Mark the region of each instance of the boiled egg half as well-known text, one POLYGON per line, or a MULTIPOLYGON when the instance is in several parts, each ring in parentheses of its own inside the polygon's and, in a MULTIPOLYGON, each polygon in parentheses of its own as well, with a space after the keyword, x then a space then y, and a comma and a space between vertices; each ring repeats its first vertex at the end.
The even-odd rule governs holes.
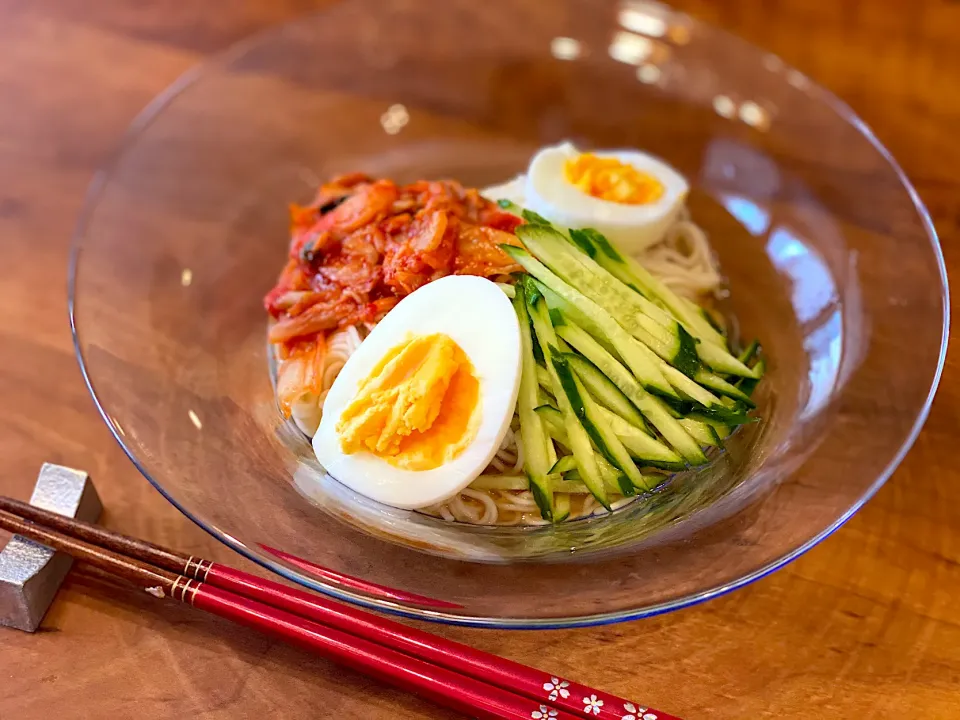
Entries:
POLYGON ((569 142, 541 149, 531 160, 521 189, 519 179, 488 189, 483 193, 492 199, 506 198, 537 213, 558 226, 569 228, 595 228, 628 253, 636 254, 662 239, 668 228, 677 218, 689 191, 688 183, 679 173, 660 159, 637 150, 613 150, 582 152, 569 142))
POLYGON ((494 282, 475 276, 448 276, 427 284, 403 299, 372 331, 344 365, 325 399, 323 416, 312 442, 317 458, 331 476, 362 495, 392 506, 409 509, 427 507, 456 495, 485 469, 500 447, 514 414, 520 379, 520 336, 517 317, 509 300, 494 282))

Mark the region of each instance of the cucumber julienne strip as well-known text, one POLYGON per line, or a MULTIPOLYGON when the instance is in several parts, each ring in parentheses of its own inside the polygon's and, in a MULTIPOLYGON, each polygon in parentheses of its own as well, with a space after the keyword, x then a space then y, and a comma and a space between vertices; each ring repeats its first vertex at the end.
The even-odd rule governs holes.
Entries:
MULTIPOLYGON (((641 383, 648 391, 666 399, 668 403, 682 403, 683 400, 677 391, 687 390, 687 397, 691 394, 697 397, 704 403, 719 407, 718 399, 658 357, 647 347, 629 337, 625 340, 627 349, 657 368, 675 390, 672 395, 662 392, 659 387, 641 383)), ((567 322, 567 317, 576 325, 586 329, 604 348, 610 354, 622 358, 622 354, 608 342, 604 342, 605 336, 603 331, 590 316, 537 280, 530 280, 528 284, 535 285, 551 307, 551 317, 560 317, 555 326, 560 327, 567 322), (560 310, 559 316, 552 311, 560 310)), ((697 376, 706 372, 700 369, 697 376)))
MULTIPOLYGON (((627 477, 602 456, 598 454, 597 459, 598 467, 605 487, 608 491, 622 494, 622 479, 627 477)), ((571 473, 575 474, 579 482, 581 477, 575 457, 571 455, 567 455, 560 458, 551 469, 550 477, 568 477, 571 473)), ((545 423, 550 433, 556 437, 559 443, 565 445, 569 442, 565 434, 562 419, 554 415, 545 417, 545 423)), ((562 491, 562 485, 555 483, 554 487, 558 492, 562 491)), ((575 490, 566 490, 570 492, 578 492, 575 490)))
POLYGON ((505 252, 548 288, 591 318, 596 327, 601 329, 605 336, 624 360, 630 369, 645 385, 653 388, 668 397, 679 397, 650 356, 661 362, 650 350, 636 340, 613 319, 605 310, 561 279, 524 249, 505 244, 500 246, 505 252))
MULTIPOLYGON (((488 475, 481 475, 472 482, 469 487, 475 490, 495 490, 516 491, 528 489, 528 479, 521 475, 504 475, 490 474, 488 475)), ((559 473, 550 473, 551 485, 557 493, 587 494, 590 492, 583 483, 579 481, 564 480, 559 473)), ((555 520, 560 521, 569 515, 569 507, 565 511, 560 507, 561 497, 557 496, 555 500, 556 513, 555 520)))
POLYGON ((695 420, 691 418, 683 418, 678 421, 691 436, 703 445, 716 446, 720 446, 720 439, 714 427, 702 421, 695 420))
POLYGON ((757 377, 753 378, 741 378, 737 388, 749 398, 751 396, 760 380, 766 372, 766 361, 762 358, 752 367, 757 377))
POLYGON ((602 308, 623 328, 662 358, 685 373, 692 375, 700 366, 695 340, 681 328, 677 321, 625 285, 612 275, 583 254, 575 251, 565 237, 551 227, 537 224, 518 226, 516 233, 528 251, 566 282, 602 308))
POLYGON ((619 416, 598 405, 599 414, 604 418, 632 456, 638 460, 639 464, 666 470, 676 471, 686 469, 686 464, 677 453, 665 445, 658 439, 646 435, 624 421, 619 416))
POLYGON ((529 479, 524 475, 492 475, 480 475, 471 483, 469 487, 476 490, 510 490, 514 491, 523 490, 527 490, 529 486, 529 479))
POLYGON ((657 298, 678 318, 687 323, 694 331, 695 336, 702 340, 711 342, 721 347, 727 346, 725 340, 705 319, 692 309, 664 283, 654 276, 632 257, 622 255, 605 236, 593 229, 585 229, 585 233, 590 241, 597 249, 596 257, 599 264, 621 279, 627 284, 637 287, 650 299, 657 298))
POLYGON ((706 341, 697 345, 697 352, 702 362, 715 371, 746 377, 752 377, 751 370, 726 350, 706 341))
POLYGON ((653 435, 642 415, 617 386, 589 361, 580 355, 573 353, 569 353, 567 359, 590 393, 602 407, 609 409, 626 423, 648 435, 653 435))
MULTIPOLYGON (((537 227, 518 230, 521 237, 526 233, 537 235, 553 234, 564 242, 553 250, 560 253, 562 247, 603 286, 610 286, 623 301, 631 305, 629 312, 645 315, 671 332, 676 322, 687 331, 693 342, 675 347, 670 338, 663 337, 646 325, 641 329, 633 325, 635 318, 627 314, 625 327, 683 372, 693 377, 701 361, 715 371, 745 377, 753 377, 744 360, 735 357, 728 351, 726 340, 702 309, 690 301, 677 295, 633 258, 624 256, 600 233, 592 228, 564 230, 553 225, 534 212, 512 207, 537 227), (631 298, 632 293, 623 293, 627 289, 633 290, 638 297, 631 298), (582 252, 569 252, 572 245, 582 252)), ((532 253, 540 258, 539 250, 531 246, 532 253)), ((581 287, 580 283, 566 277, 574 286, 581 287)), ((614 314, 620 322, 625 317, 614 314)), ((549 260, 547 265, 557 270, 549 260)))
POLYGON ((743 351, 738 357, 739 361, 745 364, 749 364, 757 354, 760 348, 758 340, 753 340, 743 351))
MULTIPOLYGON (((582 312, 575 306, 536 280, 531 280, 530 284, 536 287, 539 294, 543 296, 550 308, 560 310, 563 317, 572 321, 581 328, 585 330, 611 354, 619 358, 617 350, 604 334, 602 329, 586 314, 582 312)), ((655 388, 646 388, 651 391, 656 392, 655 388)), ((559 323, 556 327, 560 327, 559 323)))
POLYGON ((541 299, 534 304, 527 303, 527 311, 533 323, 535 335, 543 353, 547 369, 550 375, 555 397, 564 422, 564 427, 569 443, 568 447, 574 454, 585 483, 599 503, 609 509, 609 502, 589 436, 574 411, 557 375, 552 360, 556 350, 556 334, 550 322, 546 303, 541 299))
POLYGON ((582 230, 571 228, 569 231, 569 237, 572 243, 580 250, 590 258, 594 258, 596 254, 596 248, 590 243, 589 239, 584 236, 582 230))
MULTIPOLYGON (((634 485, 633 489, 642 492, 650 492, 654 490, 663 483, 667 476, 661 474, 651 473, 649 474, 644 474, 642 485, 634 485)), ((615 492, 622 492, 623 482, 629 482, 625 475, 621 474, 614 485, 614 479, 605 477, 608 489, 615 492)), ((581 478, 578 470, 574 469, 563 474, 563 481, 566 483, 575 483, 580 484, 581 478)))
POLYGON ((609 463, 626 475, 630 482, 620 484, 625 495, 631 495, 635 492, 633 488, 634 483, 643 484, 643 478, 626 449, 611 429, 605 419, 597 410, 596 405, 583 386, 579 379, 571 369, 565 356, 557 355, 552 360, 562 387, 582 424, 596 447, 609 463))
MULTIPOLYGON (((560 458, 558 460, 550 470, 550 474, 562 474, 569 471, 577 469, 577 465, 575 459, 571 454, 560 458)), ((558 419, 556 422, 563 422, 558 419)))
POLYGON ((550 479, 547 477, 550 465, 548 445, 552 443, 543 426, 542 419, 534 410, 538 403, 537 392, 538 388, 537 369, 533 353, 532 340, 526 297, 522 286, 518 286, 513 303, 520 328, 521 342, 521 378, 518 399, 518 411, 520 422, 520 437, 524 454, 524 465, 529 481, 529 486, 542 516, 546 520, 554 520, 554 505, 550 479))
MULTIPOLYGON (((755 404, 743 390, 725 380, 721 377, 713 373, 702 370, 695 375, 694 379, 701 385, 719 394, 735 400, 750 408, 754 408, 755 404)), ((743 378, 742 381, 757 382, 752 378, 743 378)))
MULTIPOLYGON (((680 456, 657 440, 645 435, 606 409, 596 406, 600 417, 604 419, 618 439, 627 450, 629 455, 637 460, 639 465, 671 471, 680 471, 687 467, 680 456)), ((562 419, 558 411, 551 406, 540 406, 536 411, 543 419, 548 432, 555 437, 561 444, 566 445, 565 437, 559 431, 562 427, 562 419)), ((560 469, 551 468, 551 473, 565 471, 572 468, 560 465, 560 469)), ((557 462, 563 463, 564 457, 557 462)))
POLYGON ((594 256, 598 264, 628 286, 641 294, 660 301, 699 342, 697 352, 702 362, 715 371, 746 377, 754 377, 745 363, 729 353, 724 338, 701 313, 697 306, 677 295, 633 258, 621 255, 602 234, 592 229, 584 229, 582 233, 581 243, 591 243, 596 249, 594 256))
POLYGON ((540 365, 536 365, 536 371, 537 379, 540 386, 548 393, 552 396, 553 390, 550 375, 546 368, 540 365))
POLYGON ((614 287, 627 297, 627 301, 640 312, 644 313, 663 327, 671 330, 676 326, 678 321, 667 311, 648 299, 635 284, 629 284, 616 276, 596 261, 597 252, 590 240, 590 233, 596 231, 571 229, 569 232, 571 241, 582 253, 575 253, 574 257, 595 276, 614 287), (626 291, 632 289, 632 293, 626 291))
POLYGON ((695 465, 704 464, 707 460, 701 448, 684 430, 671 415, 665 404, 645 391, 626 368, 605 349, 588 333, 566 318, 566 323, 558 331, 564 339, 589 360, 614 383, 677 452, 688 462, 695 465))
POLYGON ((667 366, 663 370, 664 374, 672 385, 681 395, 702 405, 708 408, 717 407, 721 407, 720 399, 705 389, 675 368, 667 366))
POLYGON ((539 225, 550 227, 551 223, 534 211, 526 209, 521 209, 521 216, 528 224, 539 225))

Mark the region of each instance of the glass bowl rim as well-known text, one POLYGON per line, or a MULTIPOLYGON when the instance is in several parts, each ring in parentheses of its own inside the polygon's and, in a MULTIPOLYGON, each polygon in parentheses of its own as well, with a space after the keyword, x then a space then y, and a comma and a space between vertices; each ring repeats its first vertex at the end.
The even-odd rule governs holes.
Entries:
POLYGON ((942 377, 949 339, 950 301, 948 277, 939 238, 927 208, 900 165, 867 124, 843 100, 773 54, 728 31, 671 8, 671 12, 746 51, 777 58, 783 68, 804 80, 803 89, 813 100, 822 102, 864 137, 891 168, 913 204, 937 262, 943 308, 940 350, 928 393, 900 447, 862 496, 831 524, 794 549, 731 582, 704 589, 675 599, 642 608, 557 618, 471 616, 410 607, 325 584, 261 554, 200 517, 178 501, 145 468, 118 432, 92 383, 76 324, 76 288, 82 241, 102 195, 123 155, 175 99, 219 66, 224 68, 272 35, 332 11, 328 8, 300 15, 286 22, 270 25, 197 62, 161 91, 136 115, 88 185, 72 237, 68 266, 68 316, 74 349, 84 383, 110 433, 139 472, 174 507, 208 534, 250 561, 294 583, 351 604, 405 618, 459 626, 504 629, 558 629, 599 626, 654 616, 699 604, 748 585, 789 564, 833 534, 869 501, 893 474, 913 446, 927 418, 942 377))

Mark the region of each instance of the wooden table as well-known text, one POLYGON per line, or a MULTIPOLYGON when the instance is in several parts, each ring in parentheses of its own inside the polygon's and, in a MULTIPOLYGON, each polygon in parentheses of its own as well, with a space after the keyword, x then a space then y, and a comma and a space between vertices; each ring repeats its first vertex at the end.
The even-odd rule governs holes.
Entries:
MULTIPOLYGON (((960 475, 952 458, 960 422, 960 385, 954 352, 925 431, 905 463, 877 497, 840 532, 785 570, 718 601, 653 619, 595 629, 533 633, 440 629, 447 636, 623 694, 640 683, 642 699, 688 718, 807 717, 853 718, 958 717, 960 696, 960 475)), ((209 4, 166 0, 0 0, 0 423, 1 491, 25 497, 43 460, 90 470, 106 503, 106 525, 209 557, 238 561, 179 514, 142 480, 101 424, 80 378, 67 329, 65 277, 68 241, 87 183, 131 119, 154 95, 195 62, 251 32, 316 6, 309 0, 223 0, 209 4)), ((56 718, 448 718, 433 706, 283 645, 179 606, 165 605, 74 571, 36 635, 0 630, 0 718, 22 720, 56 718)), ((943 0, 840 0, 830 3, 685 0, 676 4, 774 51, 848 101, 899 159, 933 213, 951 271, 960 263, 960 48, 960 3, 943 0)))

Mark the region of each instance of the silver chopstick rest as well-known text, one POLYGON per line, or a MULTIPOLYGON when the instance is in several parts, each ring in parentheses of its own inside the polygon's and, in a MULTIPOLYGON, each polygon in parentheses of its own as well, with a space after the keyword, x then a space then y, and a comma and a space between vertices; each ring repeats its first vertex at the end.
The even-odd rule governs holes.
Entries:
MULTIPOLYGON (((30 632, 36 631, 72 563, 71 557, 19 536, 14 536, 0 553, 0 624, 30 632)), ((86 472, 63 466, 46 463, 41 468, 30 503, 35 506, 84 521, 97 522, 102 511, 102 505, 91 479, 86 472)))

